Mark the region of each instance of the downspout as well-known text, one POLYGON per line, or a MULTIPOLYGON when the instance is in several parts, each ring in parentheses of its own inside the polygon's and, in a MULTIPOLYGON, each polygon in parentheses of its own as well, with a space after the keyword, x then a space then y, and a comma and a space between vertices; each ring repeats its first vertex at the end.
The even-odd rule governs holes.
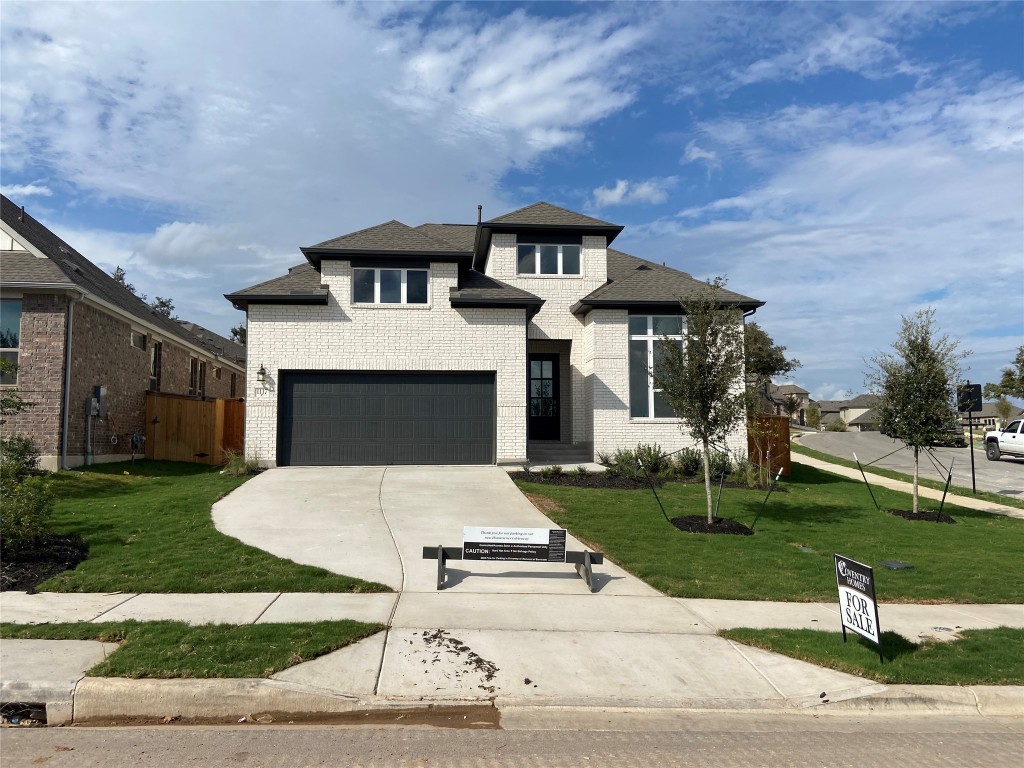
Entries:
POLYGON ((73 305, 83 297, 69 296, 65 334, 64 380, 63 388, 62 421, 61 442, 59 468, 63 470, 69 469, 67 462, 68 432, 69 426, 70 383, 71 373, 72 349, 73 317, 73 305))

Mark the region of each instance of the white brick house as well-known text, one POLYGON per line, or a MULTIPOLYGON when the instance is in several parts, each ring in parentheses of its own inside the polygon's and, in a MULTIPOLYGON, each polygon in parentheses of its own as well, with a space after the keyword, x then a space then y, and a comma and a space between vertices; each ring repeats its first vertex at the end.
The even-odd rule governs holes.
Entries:
MULTIPOLYGON (((278 278, 225 296, 248 316, 246 447, 266 465, 330 464, 520 463, 542 455, 567 463, 592 460, 595 453, 655 441, 668 451, 691 444, 655 390, 648 374, 656 341, 663 332, 679 336, 685 323, 679 301, 698 295, 707 286, 688 275, 608 248, 622 227, 542 202, 474 225, 427 224, 413 228, 394 221, 301 249, 308 261, 278 278)), ((750 313, 764 303, 727 291, 723 300, 750 313)), ((742 427, 728 441, 739 452, 746 446, 742 427)))

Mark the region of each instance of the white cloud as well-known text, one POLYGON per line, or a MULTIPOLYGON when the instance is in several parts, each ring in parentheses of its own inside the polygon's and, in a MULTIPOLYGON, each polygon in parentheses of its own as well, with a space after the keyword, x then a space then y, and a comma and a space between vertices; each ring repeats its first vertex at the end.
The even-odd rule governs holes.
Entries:
POLYGON ((659 204, 665 202, 668 197, 668 191, 677 184, 678 178, 674 176, 670 176, 637 181, 618 179, 613 187, 599 187, 593 190, 593 205, 598 208, 628 204, 642 203, 659 204))
POLYGON ((34 196, 43 196, 48 197, 53 195, 52 190, 47 186, 35 184, 15 184, 11 185, 0 185, 0 192, 8 197, 21 199, 34 196))
POLYGON ((691 140, 686 147, 682 159, 682 163, 687 163, 702 162, 706 163, 709 169, 720 166, 717 153, 711 150, 704 149, 697 145, 696 140, 691 140))

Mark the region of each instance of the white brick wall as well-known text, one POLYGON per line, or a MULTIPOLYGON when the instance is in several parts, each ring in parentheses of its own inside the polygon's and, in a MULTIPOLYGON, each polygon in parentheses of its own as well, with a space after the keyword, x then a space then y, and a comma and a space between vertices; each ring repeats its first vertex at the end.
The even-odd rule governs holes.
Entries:
POLYGON ((495 371, 497 395, 497 461, 521 461, 526 457, 526 358, 525 311, 520 309, 453 309, 449 303, 449 288, 457 285, 456 264, 432 264, 430 274, 430 303, 426 306, 354 306, 351 301, 351 269, 348 261, 325 260, 322 264, 322 281, 329 286, 328 306, 251 305, 248 315, 246 449, 271 466, 276 462, 278 383, 280 369, 326 370, 495 371), (262 364, 267 370, 268 387, 256 382, 256 372, 262 364))
MULTIPOLYGON (((612 453, 619 447, 634 447, 638 443, 656 443, 667 453, 695 444, 688 432, 681 429, 678 419, 632 419, 629 414, 628 312, 624 310, 591 310, 585 328, 589 337, 582 346, 591 359, 583 361, 583 370, 593 372, 585 376, 590 391, 583 396, 593 402, 593 430, 595 455, 599 452, 612 453)), ((736 429, 726 442, 734 456, 746 456, 746 423, 736 429)))

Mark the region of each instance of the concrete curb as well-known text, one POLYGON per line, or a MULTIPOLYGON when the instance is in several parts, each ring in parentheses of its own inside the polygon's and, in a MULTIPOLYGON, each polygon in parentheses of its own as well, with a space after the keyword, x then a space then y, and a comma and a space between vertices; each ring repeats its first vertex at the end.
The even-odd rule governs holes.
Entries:
POLYGON ((47 702, 48 724, 175 719, 227 723, 269 714, 279 723, 282 719, 311 719, 355 713, 381 714, 442 709, 494 707, 501 713, 548 712, 606 712, 654 713, 683 712, 758 712, 823 714, 948 715, 994 717, 1024 717, 1024 686, 871 686, 861 694, 835 701, 811 699, 702 699, 667 701, 538 701, 512 697, 449 699, 404 699, 334 694, 269 679, 163 680, 132 680, 117 678, 83 678, 75 688, 72 702, 47 702))

